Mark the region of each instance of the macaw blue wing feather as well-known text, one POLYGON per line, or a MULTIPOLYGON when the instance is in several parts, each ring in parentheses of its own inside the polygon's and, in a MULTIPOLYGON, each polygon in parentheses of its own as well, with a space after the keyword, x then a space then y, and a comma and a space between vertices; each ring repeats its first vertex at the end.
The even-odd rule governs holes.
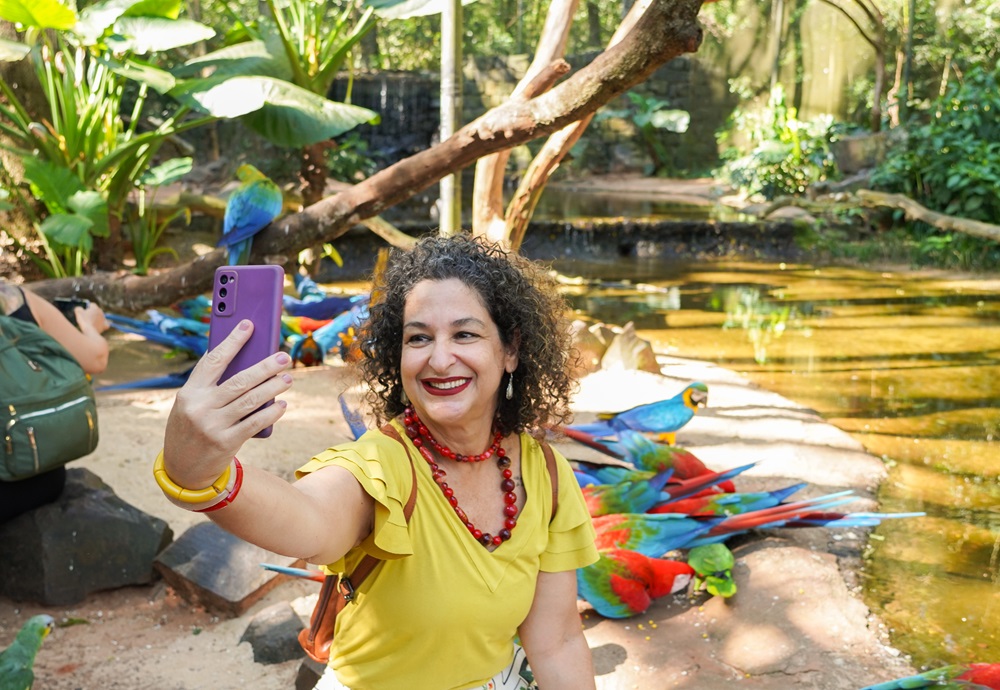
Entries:
POLYGON ((196 356, 200 356, 207 351, 208 341, 207 337, 172 333, 165 333, 149 321, 143 321, 106 312, 106 317, 109 323, 120 331, 139 335, 155 343, 190 352, 196 356))
POLYGON ((367 431, 367 428, 364 417, 360 410, 351 407, 342 393, 338 397, 343 415, 356 441, 360 437, 367 431))
POLYGON ((342 313, 325 325, 317 329, 308 336, 295 335, 289 338, 290 348, 289 353, 294 361, 299 361, 303 350, 307 343, 315 343, 321 358, 325 358, 326 354, 336 349, 340 349, 345 338, 352 329, 358 329, 368 316, 368 304, 366 300, 357 304, 347 311, 342 313))
POLYGON ((231 265, 242 265, 248 263, 253 237, 272 222, 282 212, 283 202, 280 188, 252 165, 244 164, 236 172, 242 184, 228 197, 223 226, 223 234, 217 245, 228 247, 228 260, 231 265))
POLYGON ((334 318, 338 315, 348 310, 358 302, 358 296, 341 296, 335 295, 316 300, 302 300, 285 294, 283 298, 283 307, 286 313, 292 316, 303 316, 319 320, 334 318))
POLYGON ((185 371, 172 373, 162 376, 154 377, 128 382, 116 384, 111 384, 95 388, 95 392, 102 392, 131 389, 160 389, 179 388, 185 384, 194 368, 193 366, 185 371))

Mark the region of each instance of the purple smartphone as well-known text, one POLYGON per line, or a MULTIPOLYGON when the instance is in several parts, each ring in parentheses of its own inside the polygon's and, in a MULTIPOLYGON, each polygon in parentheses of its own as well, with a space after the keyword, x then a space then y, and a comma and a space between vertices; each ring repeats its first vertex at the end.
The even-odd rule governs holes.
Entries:
MULTIPOLYGON (((257 363, 278 351, 280 343, 282 300, 284 288, 284 273, 282 267, 271 265, 251 265, 247 266, 225 266, 217 269, 214 276, 209 337, 209 350, 213 349, 230 334, 242 319, 250 319, 254 324, 253 334, 224 372, 218 383, 224 382, 240 371, 257 363)), ((254 436, 260 438, 271 436, 272 427, 268 427, 254 436)), ((270 405, 273 400, 264 405, 270 405)))

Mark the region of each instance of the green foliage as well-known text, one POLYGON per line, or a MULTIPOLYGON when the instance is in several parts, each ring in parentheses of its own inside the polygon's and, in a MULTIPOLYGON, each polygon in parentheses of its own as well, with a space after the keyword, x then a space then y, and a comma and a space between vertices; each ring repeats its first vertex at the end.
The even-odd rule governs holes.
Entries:
POLYGON ((908 136, 903 144, 890 148, 885 159, 872 176, 872 184, 892 191, 901 192, 933 210, 986 222, 995 222, 1000 215, 1000 78, 1000 63, 991 70, 974 68, 961 83, 953 83, 944 96, 934 102, 918 123, 916 119, 908 126, 908 136))
POLYGON ((626 93, 631 106, 623 109, 601 109, 594 119, 598 121, 614 118, 630 120, 637 128, 647 153, 652 161, 652 169, 646 172, 653 175, 660 176, 673 174, 672 154, 666 144, 665 137, 686 132, 690 123, 690 115, 687 111, 671 108, 668 100, 633 91, 626 93))
POLYGON ((727 161, 723 171, 735 185, 748 195, 759 194, 768 199, 783 195, 804 193, 810 184, 831 178, 836 172, 835 163, 829 147, 829 131, 833 121, 831 116, 824 115, 807 122, 798 120, 795 108, 786 103, 783 88, 779 85, 771 92, 769 102, 758 111, 737 108, 731 117, 730 126, 718 136, 720 145, 729 146, 722 155, 727 161), (748 143, 741 147, 731 143, 735 132, 743 135, 748 143))
POLYGON ((363 123, 377 123, 379 118, 373 111, 327 99, 326 94, 337 73, 347 64, 352 49, 374 26, 373 10, 360 11, 357 2, 323 3, 307 0, 291 0, 281 3, 267 0, 268 13, 262 17, 254 11, 252 20, 239 18, 247 9, 229 9, 238 26, 226 36, 228 44, 206 55, 192 59, 172 72, 177 76, 194 77, 206 71, 211 72, 208 78, 192 78, 183 89, 174 89, 170 94, 193 107, 203 106, 229 117, 239 117, 244 124, 279 146, 301 148, 339 135, 363 123))
POLYGON ((374 173, 377 168, 376 161, 369 156, 367 142, 355 132, 351 132, 338 142, 336 148, 331 148, 327 153, 327 162, 329 174, 336 179, 347 182, 359 182, 374 173))
POLYGON ((132 247, 135 263, 133 272, 139 275, 146 275, 153 259, 160 254, 168 253, 177 256, 176 251, 171 248, 159 247, 160 239, 169 225, 179 217, 183 217, 190 223, 190 210, 186 207, 177 209, 162 215, 151 207, 157 189, 180 179, 192 170, 193 162, 192 158, 175 158, 167 161, 145 172, 139 181, 138 192, 137 214, 126 223, 126 228, 132 247))
MULTIPOLYGON (((178 4, 171 0, 147 0, 101 3, 87 7, 79 13, 55 1, 6 0, 0 7, 0 19, 17 20, 27 42, 8 44, 7 59, 31 59, 48 105, 47 119, 35 122, 10 85, 0 80, 5 103, 0 104, 0 129, 6 137, 3 146, 23 159, 25 183, 47 213, 35 227, 47 256, 46 272, 52 276, 77 275, 84 271, 96 238, 108 236, 112 218, 120 218, 132 190, 165 139, 200 122, 196 120, 181 125, 172 117, 150 131, 139 132, 148 85, 129 86, 129 76, 158 74, 137 56, 144 52, 187 45, 214 33, 198 23, 176 19, 178 4), (123 113, 123 103, 131 101, 131 108, 123 113)), ((165 88, 175 83, 170 77, 154 81, 165 88)))

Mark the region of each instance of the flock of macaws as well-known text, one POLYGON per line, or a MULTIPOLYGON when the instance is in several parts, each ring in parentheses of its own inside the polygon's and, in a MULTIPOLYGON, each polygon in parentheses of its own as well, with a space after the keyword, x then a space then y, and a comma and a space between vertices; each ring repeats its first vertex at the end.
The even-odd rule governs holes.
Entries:
MULTIPOLYGON (((352 347, 357 330, 368 315, 369 295, 327 295, 309 277, 295 274, 295 283, 299 297, 283 296, 282 333, 283 349, 287 350, 297 365, 312 366, 322 364, 330 355, 338 355, 346 361, 355 355, 352 347)), ((179 302, 175 307, 179 315, 172 315, 156 310, 147 310, 145 320, 107 313, 108 322, 119 331, 140 335, 150 341, 197 359, 207 351, 211 301, 205 295, 179 302)), ((194 365, 184 371, 167 375, 100 387, 99 391, 133 388, 169 388, 184 385, 194 365)))
MULTIPOLYGON (((299 297, 283 296, 282 339, 295 363, 310 366, 321 364, 329 354, 338 354, 346 360, 351 356, 351 347, 356 331, 368 313, 369 295, 328 295, 309 277, 296 274, 293 279, 299 297)), ((219 246, 226 246, 229 265, 246 264, 249 259, 253 237, 279 216, 283 208, 282 192, 278 186, 252 165, 246 164, 239 167, 236 174, 241 183, 228 197, 219 246)), ((208 297, 201 296, 175 304, 179 316, 148 309, 145 320, 110 313, 106 315, 110 324, 121 331, 140 335, 153 342, 198 359, 207 349, 211 303, 208 297)), ((162 376, 97 388, 104 391, 128 388, 169 388, 184 385, 194 365, 187 370, 162 376)))
POLYGON ((722 471, 712 471, 690 451, 672 444, 676 434, 707 403, 708 389, 704 383, 693 382, 673 397, 619 412, 598 415, 597 422, 574 425, 559 429, 564 435, 621 461, 614 465, 574 461, 576 475, 596 529, 600 560, 578 571, 578 593, 603 617, 626 618, 645 612, 656 598, 686 589, 691 582, 715 595, 732 596, 737 589, 732 577, 733 556, 723 542, 748 530, 784 527, 869 527, 889 518, 909 517, 916 514, 845 513, 834 509, 853 500, 850 490, 797 501, 788 500, 807 485, 801 483, 768 492, 737 492, 733 479, 757 463, 750 463, 722 471))

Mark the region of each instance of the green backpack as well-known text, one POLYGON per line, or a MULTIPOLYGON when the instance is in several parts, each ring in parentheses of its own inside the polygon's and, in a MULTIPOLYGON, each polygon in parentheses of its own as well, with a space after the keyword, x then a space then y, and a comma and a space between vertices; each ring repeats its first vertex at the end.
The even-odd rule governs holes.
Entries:
POLYGON ((0 444, 0 481, 14 481, 27 478, 53 469, 92 452, 99 443, 95 397, 87 376, 75 358, 61 345, 35 324, 0 314, 0 431, 4 435, 0 444))

